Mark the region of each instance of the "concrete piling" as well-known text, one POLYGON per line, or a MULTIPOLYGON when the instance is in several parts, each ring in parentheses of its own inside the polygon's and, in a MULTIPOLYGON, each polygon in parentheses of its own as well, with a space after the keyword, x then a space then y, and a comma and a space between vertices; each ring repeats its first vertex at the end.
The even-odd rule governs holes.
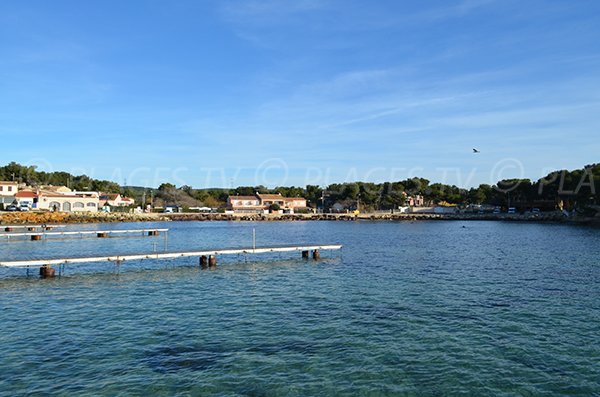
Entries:
POLYGON ((40 277, 43 278, 53 278, 55 275, 55 269, 53 268, 49 265, 45 265, 41 267, 40 268, 40 277))
POLYGON ((318 249, 314 249, 316 250, 313 250, 313 259, 315 260, 319 260, 320 258, 320 253, 318 249))
POLYGON ((204 255, 202 255, 199 260, 200 265, 202 269, 206 269, 208 266, 208 257, 204 255))

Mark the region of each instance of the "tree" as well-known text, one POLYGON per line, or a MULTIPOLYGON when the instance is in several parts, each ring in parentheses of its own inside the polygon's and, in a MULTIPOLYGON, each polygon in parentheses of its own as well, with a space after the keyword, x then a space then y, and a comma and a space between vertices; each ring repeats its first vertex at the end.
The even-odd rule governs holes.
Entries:
POLYGON ((323 189, 316 185, 307 185, 306 188, 304 196, 307 200, 309 205, 314 208, 317 208, 320 202, 323 193, 323 189))
POLYGON ((135 198, 135 192, 130 188, 128 187, 123 189, 122 194, 125 197, 135 198))
POLYGON ((165 192, 170 191, 176 189, 176 186, 170 183, 162 183, 158 188, 159 191, 161 192, 165 192))

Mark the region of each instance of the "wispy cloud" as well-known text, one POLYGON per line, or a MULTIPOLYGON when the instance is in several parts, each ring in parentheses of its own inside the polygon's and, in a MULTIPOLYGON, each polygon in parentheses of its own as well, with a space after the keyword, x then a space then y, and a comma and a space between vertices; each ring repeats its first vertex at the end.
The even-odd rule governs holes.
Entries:
POLYGON ((463 0, 456 3, 433 9, 413 15, 416 19, 420 19, 432 21, 437 21, 445 19, 459 18, 480 10, 483 8, 488 7, 492 5, 497 4, 497 0, 463 0))
POLYGON ((221 9, 222 15, 228 20, 232 22, 248 24, 268 23, 275 24, 280 24, 284 22, 280 18, 287 18, 299 14, 316 11, 324 8, 328 5, 326 1, 312 0, 297 0, 288 2, 286 1, 270 0, 258 1, 258 0, 244 1, 234 0, 224 3, 221 9))

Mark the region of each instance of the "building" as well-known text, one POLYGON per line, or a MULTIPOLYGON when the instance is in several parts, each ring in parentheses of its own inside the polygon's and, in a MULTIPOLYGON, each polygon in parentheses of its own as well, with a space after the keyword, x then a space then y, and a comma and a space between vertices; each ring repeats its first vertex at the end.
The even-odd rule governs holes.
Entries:
POLYGON ((9 205, 15 201, 15 195, 18 191, 18 182, 4 181, 0 181, 0 204, 9 205))
POLYGON ((51 191, 37 189, 35 190, 21 190, 15 196, 15 200, 19 205, 25 203, 33 209, 38 210, 58 211, 67 212, 94 212, 98 211, 99 199, 99 194, 96 192, 83 192, 59 193, 51 191))
POLYGON ((135 200, 131 198, 123 196, 119 194, 115 194, 101 193, 99 197, 100 205, 102 208, 104 205, 108 205, 112 207, 122 207, 131 206, 135 204, 135 200))
POLYGON ((284 197, 280 194, 263 194, 257 193, 253 196, 229 196, 227 202, 227 209, 237 213, 264 213, 269 212, 271 206, 275 205, 280 206, 278 212, 289 213, 293 213, 298 210, 307 208, 307 204, 306 199, 298 197, 290 198, 284 197))
POLYGON ((96 192, 81 192, 63 193, 65 194, 50 192, 40 192, 38 195, 37 204, 34 208, 45 210, 69 212, 94 212, 98 211, 99 203, 99 194, 96 192))
POLYGON ((19 205, 23 204, 27 204, 28 207, 32 208, 37 201, 38 196, 36 192, 28 190, 22 190, 17 192, 13 198, 14 201, 19 205))
POLYGON ((45 191, 63 194, 70 193, 72 192, 72 190, 66 186, 65 186, 44 185, 38 187, 40 188, 38 189, 45 191))
POLYGON ((264 206, 260 204, 260 199, 256 196, 229 196, 227 200, 227 209, 240 213, 251 213, 264 212, 264 206))
POLYGON ((424 200, 423 196, 420 195, 410 196, 407 195, 406 202, 410 207, 420 207, 424 206, 424 200))

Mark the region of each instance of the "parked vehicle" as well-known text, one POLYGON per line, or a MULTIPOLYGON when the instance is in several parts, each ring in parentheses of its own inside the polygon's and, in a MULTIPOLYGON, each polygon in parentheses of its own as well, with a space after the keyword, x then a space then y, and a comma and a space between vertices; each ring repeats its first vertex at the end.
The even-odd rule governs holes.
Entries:
POLYGON ((19 211, 25 212, 23 211, 29 211, 30 209, 29 204, 25 203, 20 203, 19 207, 19 211))
POLYGON ((20 210, 19 209, 19 207, 15 206, 17 205, 12 204, 8 206, 7 206, 5 210, 8 211, 12 212, 20 210))
POLYGON ((509 207, 508 210, 508 212, 506 213, 511 214, 516 214, 516 208, 514 207, 509 207))
POLYGON ((538 214, 540 213, 540 209, 538 208, 533 208, 532 211, 533 214, 538 214))

